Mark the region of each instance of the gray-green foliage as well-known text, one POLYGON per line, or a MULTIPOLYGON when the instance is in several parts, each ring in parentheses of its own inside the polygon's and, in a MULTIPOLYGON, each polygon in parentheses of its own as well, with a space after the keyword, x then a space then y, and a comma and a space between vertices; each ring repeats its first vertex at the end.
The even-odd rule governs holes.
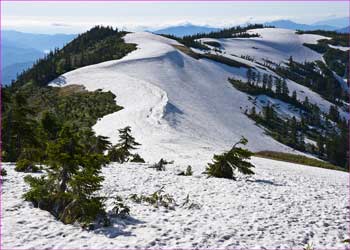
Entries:
POLYGON ((20 172, 30 172, 35 173, 40 171, 39 167, 36 166, 35 163, 29 160, 25 159, 22 159, 16 162, 16 164, 15 171, 20 172))
POLYGON ((251 170, 255 166, 248 161, 253 154, 251 151, 237 146, 240 145, 245 145, 249 142, 246 138, 242 137, 238 142, 234 144, 230 150, 219 155, 214 155, 212 163, 208 163, 206 170, 206 174, 213 177, 233 179, 236 180, 235 171, 239 172, 246 175, 252 175, 255 173, 251 170))
POLYGON ((130 197, 131 200, 137 203, 141 203, 144 202, 152 205, 158 208, 159 207, 164 207, 170 209, 174 209, 175 204, 176 205, 175 201, 171 195, 165 193, 162 186, 162 188, 149 195, 142 195, 132 194, 130 197))

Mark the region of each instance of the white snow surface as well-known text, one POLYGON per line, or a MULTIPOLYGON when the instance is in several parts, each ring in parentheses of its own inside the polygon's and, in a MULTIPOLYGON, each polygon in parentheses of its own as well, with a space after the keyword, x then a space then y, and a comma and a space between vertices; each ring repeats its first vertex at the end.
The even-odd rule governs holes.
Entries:
MULTIPOLYGON (((91 249, 142 248, 257 248, 302 248, 307 243, 313 243, 315 247, 330 248, 344 248, 343 240, 349 236, 348 174, 341 172, 252 157, 256 175, 248 178, 240 177, 238 181, 205 177, 203 173, 206 163, 210 161, 213 155, 227 149, 244 134, 249 140, 248 148, 255 150, 271 150, 289 152, 293 150, 273 140, 243 114, 244 110, 252 105, 245 94, 234 89, 227 81, 228 76, 245 80, 246 69, 229 67, 209 60, 197 60, 186 55, 174 48, 175 41, 148 33, 130 33, 125 38, 126 42, 137 43, 138 49, 121 59, 81 68, 65 74, 53 81, 52 85, 80 84, 91 90, 102 89, 116 94, 116 102, 125 109, 101 118, 94 127, 97 134, 108 136, 114 144, 119 140, 117 129, 130 125, 134 136, 142 145, 138 151, 149 163, 145 164, 111 164, 103 169, 104 181, 101 195, 111 197, 120 195, 131 208, 131 217, 126 219, 114 218, 112 226, 84 232, 78 225, 64 225, 47 212, 33 207, 30 203, 24 202, 22 196, 28 189, 22 178, 26 174, 14 172, 12 164, 2 164, 9 173, 2 185, 2 248, 87 248, 91 249), (132 194, 150 194, 162 188, 174 198, 177 204, 172 211, 143 203, 135 204, 128 197, 132 194), (159 172, 149 168, 149 164, 162 158, 175 161, 174 165, 168 165, 166 171, 159 172), (177 176, 177 171, 185 169, 188 164, 192 165, 194 176, 177 176), (200 205, 199 209, 190 209, 181 206, 188 194, 191 202, 200 205)), ((289 91, 296 89, 299 98, 308 95, 310 102, 317 102, 325 110, 329 104, 312 91, 288 80, 289 91)), ((294 115, 284 103, 278 103, 286 116, 294 115)), ((113 199, 107 199, 107 210, 111 210, 113 199)), ((260 100, 274 100, 260 96, 260 100)))
POLYGON ((221 49, 228 54, 233 54, 239 56, 244 56, 248 55, 258 61, 262 63, 266 58, 276 63, 283 63, 286 59, 287 61, 291 55, 294 60, 300 62, 322 60, 322 55, 302 45, 306 43, 316 44, 318 40, 328 38, 323 36, 310 34, 296 34, 297 31, 277 28, 263 28, 261 29, 253 29, 246 32, 260 35, 260 37, 244 38, 236 38, 218 39, 204 38, 198 40, 205 41, 217 41, 222 45, 221 49))
POLYGON ((58 85, 83 84, 89 91, 98 89, 109 90, 116 94, 118 103, 125 109, 104 117, 93 127, 97 134, 108 136, 114 144, 118 141, 118 129, 129 125, 132 129, 132 133, 141 144, 140 153, 149 161, 157 161, 161 157, 173 159, 183 163, 191 162, 193 158, 209 159, 213 153, 227 149, 243 135, 251 142, 248 147, 253 150, 273 150, 290 152, 294 150, 277 142, 265 134, 263 130, 255 125, 253 121, 246 117, 242 111, 252 104, 248 101, 247 95, 233 88, 227 79, 233 75, 237 78, 245 79, 246 68, 234 68, 208 60, 197 60, 175 49, 172 45, 178 43, 169 39, 148 33, 132 33, 125 36, 125 42, 138 44, 138 49, 120 60, 111 61, 78 69, 65 74, 51 83, 58 85))
MULTIPOLYGON (((131 210, 130 219, 112 218, 112 226, 91 231, 82 230, 78 225, 64 225, 47 212, 34 207, 28 202, 24 202, 21 196, 29 189, 22 177, 27 174, 15 172, 12 164, 2 164, 9 173, 2 185, 2 249, 46 249, 50 248, 79 249, 85 248, 94 249, 139 248, 204 248, 257 249, 296 248, 301 249, 308 243, 312 243, 316 249, 346 248, 342 241, 349 236, 349 185, 347 173, 258 158, 253 158, 252 163, 256 165, 256 175, 247 179, 240 177, 238 181, 216 178, 208 178, 202 174, 205 163, 193 165, 194 176, 176 176, 178 170, 184 170, 185 166, 168 165, 166 171, 159 172, 149 168, 147 164, 113 164, 103 168, 104 181, 101 195, 112 197, 118 195, 122 197, 131 210), (156 208, 146 203, 136 204, 128 198, 132 194, 150 194, 162 188, 174 198, 177 204, 172 211, 162 207, 156 208), (191 209, 181 206, 189 194, 190 203, 199 204, 199 209, 191 209)), ((113 199, 107 199, 107 210, 111 210, 113 199)))
POLYGON ((328 46, 332 48, 344 51, 346 51, 350 50, 350 47, 340 46, 333 45, 329 44, 328 46))

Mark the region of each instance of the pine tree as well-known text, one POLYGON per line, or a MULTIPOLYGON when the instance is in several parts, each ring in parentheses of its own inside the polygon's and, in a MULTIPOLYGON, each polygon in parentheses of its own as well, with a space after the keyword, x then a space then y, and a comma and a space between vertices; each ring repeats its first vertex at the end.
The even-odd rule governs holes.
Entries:
POLYGON ((251 109, 249 116, 250 114, 250 116, 255 117, 256 115, 256 109, 254 105, 251 109))
POLYGON ((120 139, 118 144, 112 147, 112 148, 109 152, 109 156, 111 161, 115 161, 121 163, 123 163, 129 160, 131 156, 133 156, 131 152, 129 151, 134 150, 138 148, 136 147, 141 145, 140 143, 136 142, 135 138, 131 135, 131 128, 132 127, 128 126, 126 127, 118 130, 119 132, 120 139))
POLYGON ((36 136, 36 131, 37 123, 31 116, 33 112, 28 105, 26 97, 22 94, 17 93, 12 97, 11 102, 7 116, 4 120, 3 126, 8 130, 3 134, 4 147, 3 149, 6 153, 7 158, 5 159, 8 161, 16 161, 20 157, 23 150, 38 147, 39 143, 36 136))
POLYGON ((44 112, 41 119, 40 124, 43 129, 47 134, 49 140, 55 139, 62 125, 60 124, 58 119, 57 118, 53 113, 49 112, 45 111, 47 112, 44 112))
POLYGON ((268 90, 272 90, 273 82, 273 78, 270 74, 268 77, 267 84, 267 88, 268 90))
POLYGON ((330 107, 328 116, 329 118, 330 119, 335 122, 336 122, 336 123, 340 121, 340 115, 338 110, 336 106, 332 105, 330 107))
POLYGON ((249 160, 253 153, 246 149, 237 146, 240 145, 246 145, 248 141, 243 136, 238 142, 234 144, 231 150, 220 155, 214 155, 212 163, 208 163, 208 165, 206 169, 206 173, 210 176, 221 178, 227 178, 231 179, 236 180, 236 177, 234 171, 236 170, 241 173, 247 175, 251 175, 255 173, 251 169, 255 167, 251 163, 245 160, 249 160))
POLYGON ((289 58, 289 66, 292 67, 294 62, 293 58, 291 55, 289 58))
POLYGON ((275 83, 276 90, 275 91, 277 95, 281 95, 282 93, 282 83, 281 79, 278 78, 275 83))
POLYGON ((309 101, 308 96, 306 96, 303 103, 304 106, 309 107, 309 103, 310 105, 309 101))
POLYGON ((267 87, 268 79, 268 75, 265 73, 264 73, 262 78, 263 88, 264 89, 268 88, 267 87))
POLYGON ((252 71, 251 76, 252 84, 254 85, 256 82, 257 75, 255 71, 252 71))
POLYGON ((283 95, 287 96, 288 94, 289 96, 289 91, 286 81, 286 79, 283 79, 282 82, 282 90, 281 90, 283 95))
POLYGON ((258 86, 261 81, 261 74, 259 70, 257 74, 257 79, 256 80, 258 86))
POLYGON ((292 93, 292 99, 295 101, 297 101, 297 92, 294 90, 292 93))
POLYGON ((75 221, 83 223, 89 223, 96 219, 99 215, 104 215, 102 200, 93 194, 100 189, 103 178, 100 174, 101 168, 106 162, 106 157, 102 154, 92 152, 90 147, 89 140, 94 138, 84 138, 79 135, 78 128, 66 123, 59 133, 57 140, 48 143, 47 150, 48 159, 47 161, 48 171, 47 177, 33 177, 29 176, 25 179, 31 188, 24 196, 26 200, 31 201, 35 206, 50 212, 58 219, 65 223, 74 223, 75 221))
POLYGON ((246 74, 247 78, 247 81, 250 85, 252 81, 252 69, 250 68, 249 67, 246 74))

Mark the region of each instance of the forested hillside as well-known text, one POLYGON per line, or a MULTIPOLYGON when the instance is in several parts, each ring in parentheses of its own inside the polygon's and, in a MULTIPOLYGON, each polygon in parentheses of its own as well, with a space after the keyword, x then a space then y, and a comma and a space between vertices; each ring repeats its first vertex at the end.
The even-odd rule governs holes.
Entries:
POLYGON ((51 51, 45 58, 40 60, 31 68, 23 72, 13 84, 2 88, 2 153, 3 161, 15 161, 23 159, 41 162, 45 160, 44 150, 47 142, 55 139, 61 127, 67 123, 75 124, 76 128, 89 130, 99 117, 118 111, 121 107, 117 106, 115 100, 116 96, 110 92, 97 91, 93 92, 88 92, 81 86, 61 88, 47 86, 49 82, 67 71, 108 60, 121 58, 136 48, 135 44, 126 44, 122 38, 126 33, 108 27, 97 26, 80 35, 70 43, 60 50, 51 51))

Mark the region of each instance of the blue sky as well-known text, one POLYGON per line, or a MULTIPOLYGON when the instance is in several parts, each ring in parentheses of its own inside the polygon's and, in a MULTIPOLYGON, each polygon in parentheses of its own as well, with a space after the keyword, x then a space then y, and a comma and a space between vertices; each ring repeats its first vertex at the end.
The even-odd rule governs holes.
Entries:
POLYGON ((189 23, 219 27, 226 27, 232 25, 242 24, 246 22, 261 22, 282 19, 287 19, 308 24, 325 19, 348 16, 349 2, 270 2, 167 2, 163 3, 155 2, 44 2, 2 2, 2 24, 5 29, 13 29, 28 32, 53 33, 74 33, 81 32, 95 25, 100 24, 110 25, 134 31, 148 29, 155 29, 178 24, 189 23))

